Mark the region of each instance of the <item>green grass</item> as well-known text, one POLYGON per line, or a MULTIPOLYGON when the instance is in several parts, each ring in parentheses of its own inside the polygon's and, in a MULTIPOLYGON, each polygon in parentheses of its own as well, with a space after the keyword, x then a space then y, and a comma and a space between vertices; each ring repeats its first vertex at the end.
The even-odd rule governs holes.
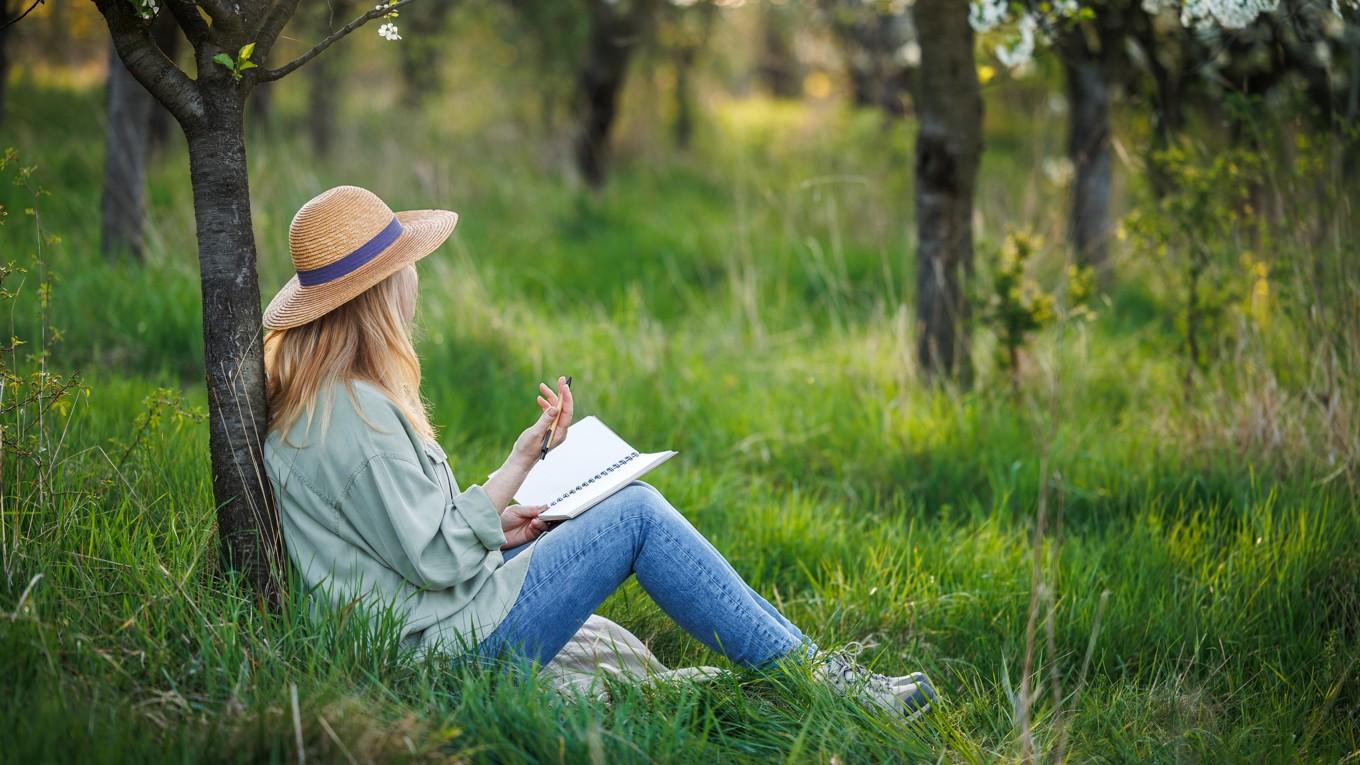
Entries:
MULTIPOLYGON (((1027 666, 1040 690, 1028 711, 1034 744, 1045 761, 1339 761, 1360 748, 1360 554, 1354 455, 1336 451, 1333 429, 1354 433, 1352 386, 1335 389, 1331 416, 1311 405, 1306 383, 1274 390, 1268 352, 1227 352, 1186 398, 1169 294, 1135 260, 1095 322, 1063 323, 1036 339, 1018 392, 987 361, 989 339, 981 333, 979 385, 970 393, 924 386, 911 360, 910 131, 868 115, 757 101, 720 105, 692 158, 677 157, 635 129, 609 189, 597 199, 580 194, 520 142, 538 139, 508 118, 477 114, 478 90, 451 99, 445 119, 414 115, 397 130, 351 106, 357 124, 333 162, 316 162, 289 129, 299 119, 298 88, 280 88, 276 131, 252 136, 253 199, 265 296, 287 276, 286 227, 294 209, 330 183, 362 182, 399 207, 450 206, 464 215, 453 241, 421 266, 420 347, 436 425, 464 483, 485 476, 532 414, 533 384, 559 372, 574 374, 579 404, 643 447, 681 450, 653 482, 729 556, 736 568, 824 646, 865 641, 864 660, 880 671, 928 670, 945 696, 937 712, 908 729, 831 696, 799 674, 734 675, 703 687, 616 688, 613 705, 563 701, 534 683, 397 655, 390 624, 374 631, 359 617, 311 623, 297 594, 280 614, 265 615, 218 573, 204 424, 163 418, 133 445, 146 396, 169 384, 203 407, 201 334, 187 174, 177 147, 152 173, 153 249, 146 264, 106 263, 96 253, 100 125, 65 115, 99 113, 99 94, 20 83, 4 138, 42 168, 44 225, 64 238, 47 253, 59 278, 49 310, 64 334, 51 363, 83 372, 91 390, 59 424, 47 494, 6 459, 0 601, 0 762, 294 761, 296 721, 312 762, 462 759, 481 761, 1013 761, 1024 753, 1017 695, 1027 666), (1248 437, 1261 418, 1286 434, 1263 443, 1248 437), (1026 639, 1032 593, 1041 585, 1035 640, 1026 639), (1034 542, 1043 485, 1046 532, 1034 542)), ((1061 191, 1035 180, 1050 135, 995 118, 1005 133, 985 168, 980 210, 989 239, 1018 223, 1060 233, 1061 191)), ((603 606, 673 665, 719 662, 671 624, 634 584, 603 606)), ((16 190, 0 192, 11 214, 0 244, 22 262, 35 242, 16 190)), ((33 335, 31 283, 13 319, 17 334, 33 335)))

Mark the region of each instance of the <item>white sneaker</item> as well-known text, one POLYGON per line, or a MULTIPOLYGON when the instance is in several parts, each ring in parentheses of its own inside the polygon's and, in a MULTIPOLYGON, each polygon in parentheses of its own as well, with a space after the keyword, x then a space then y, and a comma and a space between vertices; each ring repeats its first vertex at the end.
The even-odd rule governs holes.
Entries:
POLYGON ((920 672, 898 677, 891 677, 871 672, 855 662, 849 653, 837 652, 826 655, 821 665, 814 670, 815 676, 843 695, 852 695, 877 707, 902 714, 909 721, 914 720, 931 708, 931 703, 937 699, 937 694, 926 675, 920 672))

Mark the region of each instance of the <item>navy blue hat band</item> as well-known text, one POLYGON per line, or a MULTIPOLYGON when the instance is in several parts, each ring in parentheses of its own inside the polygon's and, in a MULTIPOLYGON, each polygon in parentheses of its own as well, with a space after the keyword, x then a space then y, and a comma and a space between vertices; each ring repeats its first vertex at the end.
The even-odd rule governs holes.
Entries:
POLYGON ((366 264, 392 244, 401 234, 404 228, 395 216, 386 227, 367 242, 349 254, 327 265, 314 269, 297 272, 299 282, 305 286, 318 286, 349 274, 366 264))

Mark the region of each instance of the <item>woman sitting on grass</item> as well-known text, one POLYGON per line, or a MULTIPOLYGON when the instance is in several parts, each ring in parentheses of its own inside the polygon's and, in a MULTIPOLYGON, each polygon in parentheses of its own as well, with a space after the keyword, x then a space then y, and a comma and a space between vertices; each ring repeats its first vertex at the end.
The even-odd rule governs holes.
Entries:
POLYGON ((837 690, 913 717, 928 707, 935 693, 922 673, 894 679, 869 672, 842 654, 824 653, 747 584, 715 548, 649 484, 633 483, 583 514, 550 529, 538 515, 547 508, 510 504, 537 457, 550 424, 557 422, 552 448, 566 438, 573 415, 572 393, 560 377, 555 389, 540 384, 539 418, 520 434, 504 463, 483 485, 460 490, 434 437, 419 390, 420 366, 409 333, 416 306, 417 278, 414 263, 438 247, 453 231, 458 215, 441 209, 395 213, 371 191, 338 186, 305 204, 290 224, 289 245, 297 273, 270 303, 264 318, 270 423, 264 450, 268 474, 279 502, 286 548, 308 586, 342 604, 363 596, 402 612, 404 645, 547 664, 610 594, 632 574, 661 608, 696 639, 743 667, 770 668, 787 657, 813 662, 813 675, 837 690))

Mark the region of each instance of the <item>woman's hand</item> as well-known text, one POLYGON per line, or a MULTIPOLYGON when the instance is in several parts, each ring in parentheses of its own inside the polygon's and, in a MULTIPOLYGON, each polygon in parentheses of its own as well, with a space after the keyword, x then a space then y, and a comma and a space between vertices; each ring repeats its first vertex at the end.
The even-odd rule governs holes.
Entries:
POLYGON ((565 377, 558 377, 556 392, 545 384, 540 384, 539 406, 541 413, 537 421, 521 433, 504 463, 484 484, 484 488, 498 511, 504 512, 521 486, 525 477, 540 457, 544 437, 555 421, 556 425, 549 448, 555 447, 565 439, 573 417, 573 398, 565 377))
POLYGON ((553 438, 547 447, 553 448, 565 440, 568 428, 573 418, 573 401, 570 389, 566 384, 566 377, 558 377, 556 392, 544 383, 540 383, 540 394, 537 399, 541 414, 538 420, 519 435, 512 452, 512 458, 529 467, 540 458, 544 436, 552 425, 556 422, 553 438))
POLYGON ((501 526, 507 540, 501 549, 507 549, 531 542, 543 533, 547 528, 547 522, 537 517, 548 508, 544 505, 511 505, 500 514, 501 526))
POLYGON ((540 394, 536 400, 540 408, 545 413, 552 409, 559 409, 560 413, 557 418, 557 424, 552 441, 548 445, 549 450, 554 448, 566 439, 568 429, 573 419, 574 408, 571 390, 564 376, 557 379, 557 391, 552 390, 546 383, 539 383, 540 394))

